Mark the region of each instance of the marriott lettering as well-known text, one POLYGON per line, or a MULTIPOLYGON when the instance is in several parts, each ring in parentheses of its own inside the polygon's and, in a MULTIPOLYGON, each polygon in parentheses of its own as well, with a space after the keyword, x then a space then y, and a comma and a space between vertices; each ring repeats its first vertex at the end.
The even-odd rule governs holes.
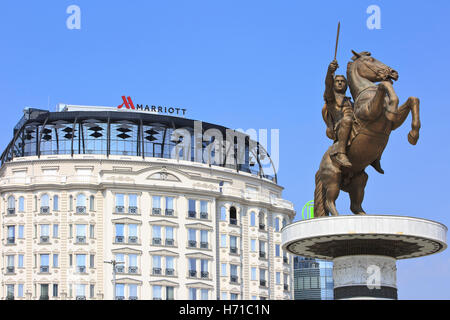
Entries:
POLYGON ((184 116, 187 110, 188 109, 180 108, 168 107, 156 106, 152 105, 152 106, 145 105, 145 108, 143 104, 136 104, 136 110, 148 111, 162 113, 177 114, 177 115, 182 113, 184 116))

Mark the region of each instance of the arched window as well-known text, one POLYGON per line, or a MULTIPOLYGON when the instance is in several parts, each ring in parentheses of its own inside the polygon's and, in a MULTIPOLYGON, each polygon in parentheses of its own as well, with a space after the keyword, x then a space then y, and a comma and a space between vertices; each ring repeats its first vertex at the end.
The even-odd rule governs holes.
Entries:
POLYGON ((22 195, 19 199, 19 212, 24 212, 25 210, 24 205, 25 207, 25 200, 23 196, 22 195))
POLYGON ((59 209, 59 197, 58 195, 54 195, 53 198, 53 209, 54 211, 58 211, 59 209))
POLYGON ((95 199, 94 195, 91 195, 90 198, 90 211, 94 211, 95 209, 94 205, 95 199))
POLYGON ((236 209, 233 205, 231 208, 230 206, 230 224, 237 225, 237 214, 236 209))
POLYGON ((222 206, 220 210, 220 220, 222 221, 226 221, 226 208, 222 206))
POLYGON ((263 230, 265 229, 265 217, 264 212, 261 211, 259 214, 259 227, 262 231, 263 230))
POLYGON ((254 211, 253 210, 250 214, 250 222, 251 226, 256 226, 256 215, 254 211))
POLYGON ((275 231, 279 232, 280 230, 280 222, 279 218, 275 218, 275 224, 274 222, 275 226, 275 231))
POLYGON ((8 208, 7 210, 8 214, 14 214, 15 212, 15 200, 14 195, 13 197, 12 195, 8 197, 7 202, 8 208))
POLYGON ((81 207, 86 206, 86 196, 83 194, 78 194, 76 200, 76 205, 77 207, 81 207))
POLYGON ((15 209, 15 200, 14 196, 9 196, 8 199, 8 209, 15 209))
POLYGON ((287 224, 287 222, 285 218, 283 218, 282 223, 282 227, 285 227, 287 224))

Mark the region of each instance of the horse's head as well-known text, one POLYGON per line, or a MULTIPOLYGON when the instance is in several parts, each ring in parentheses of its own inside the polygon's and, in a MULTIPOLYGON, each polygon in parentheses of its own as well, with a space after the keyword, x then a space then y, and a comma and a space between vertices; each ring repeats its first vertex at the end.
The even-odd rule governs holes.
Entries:
POLYGON ((352 53, 355 55, 352 57, 353 63, 353 68, 356 68, 358 75, 373 82, 387 81, 392 80, 397 81, 399 76, 397 71, 393 69, 381 62, 372 57, 370 52, 365 51, 360 53, 358 53, 352 50, 352 53))

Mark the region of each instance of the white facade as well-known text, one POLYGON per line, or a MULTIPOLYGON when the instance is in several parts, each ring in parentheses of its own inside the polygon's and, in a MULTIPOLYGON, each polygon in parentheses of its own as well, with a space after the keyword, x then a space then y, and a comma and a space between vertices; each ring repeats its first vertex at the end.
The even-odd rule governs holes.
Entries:
POLYGON ((0 299, 96 299, 121 299, 293 299, 292 276, 292 256, 282 251, 281 228, 292 221, 295 214, 292 203, 281 198, 282 188, 269 180, 227 168, 179 160, 125 156, 83 155, 47 155, 16 158, 2 166, 0 173, 0 220, 2 228, 1 251, 1 282, 0 299), (113 285, 113 266, 104 262, 113 260, 125 263, 116 265, 116 290, 113 285))

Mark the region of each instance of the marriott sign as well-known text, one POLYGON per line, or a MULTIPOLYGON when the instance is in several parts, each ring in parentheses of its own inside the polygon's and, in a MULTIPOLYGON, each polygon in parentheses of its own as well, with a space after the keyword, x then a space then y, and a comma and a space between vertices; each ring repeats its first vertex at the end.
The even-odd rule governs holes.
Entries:
POLYGON ((136 108, 130 96, 126 98, 126 96, 122 96, 123 103, 116 108, 121 109, 123 108, 127 109, 141 111, 145 111, 157 113, 163 113, 174 114, 178 115, 181 114, 184 116, 187 110, 188 109, 170 107, 156 106, 153 105, 151 106, 140 104, 136 104, 136 108))

